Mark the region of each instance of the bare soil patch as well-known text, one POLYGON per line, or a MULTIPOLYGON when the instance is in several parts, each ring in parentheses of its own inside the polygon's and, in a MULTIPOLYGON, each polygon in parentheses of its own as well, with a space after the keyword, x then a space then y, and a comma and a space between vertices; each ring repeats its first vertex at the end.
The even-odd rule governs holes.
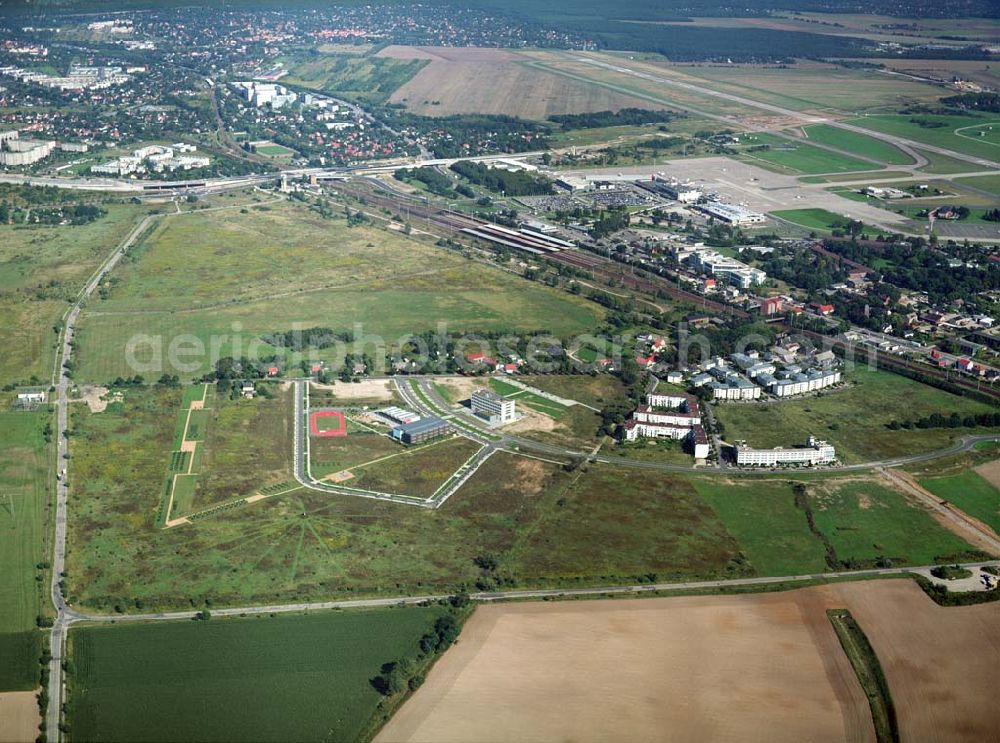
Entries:
POLYGON ((356 383, 337 381, 325 385, 314 383, 313 388, 332 391, 336 397, 347 400, 354 399, 383 399, 387 401, 391 400, 393 395, 391 384, 388 380, 376 380, 366 379, 356 383))
POLYGON ((993 699, 1000 672, 995 653, 983 650, 1000 646, 1000 613, 995 605, 944 608, 936 605, 909 579, 834 584, 769 594, 494 605, 477 609, 457 645, 440 660, 425 683, 380 733, 376 741, 457 741, 476 740, 585 741, 662 739, 666 730, 674 741, 730 741, 875 740, 868 704, 825 614, 828 608, 848 608, 866 633, 879 657, 894 698, 904 740, 976 741, 993 739, 1000 722, 1000 708, 993 699))
POLYGON ((397 90, 389 100, 394 103, 405 103, 409 110, 422 115, 441 116, 466 113, 503 114, 544 121, 550 115, 620 109, 624 107, 661 108, 657 104, 582 81, 577 81, 524 65, 528 58, 511 51, 501 49, 418 47, 389 46, 379 52, 379 56, 401 59, 425 59, 431 61, 417 75, 397 90))
POLYGON ((0 693, 0 743, 29 743, 38 737, 38 727, 41 721, 35 691, 23 691, 21 692, 6 692, 0 693))
POLYGON ((106 409, 109 402, 107 398, 109 389, 98 385, 83 385, 79 390, 79 400, 86 403, 91 413, 98 413, 102 412, 106 409))
POLYGON ((875 740, 866 699, 826 617, 824 594, 814 591, 796 591, 783 594, 497 605, 478 608, 463 632, 460 643, 440 660, 426 682, 382 731, 376 741, 559 741, 660 740, 668 730, 673 741, 809 740, 814 741, 875 740))
POLYGON ((1000 488, 1000 459, 977 466, 974 471, 995 487, 1000 488))
POLYGON ((556 430, 560 425, 552 418, 527 408, 527 406, 518 406, 517 413, 524 415, 521 419, 504 426, 503 431, 509 433, 534 432, 538 431, 549 432, 556 430))

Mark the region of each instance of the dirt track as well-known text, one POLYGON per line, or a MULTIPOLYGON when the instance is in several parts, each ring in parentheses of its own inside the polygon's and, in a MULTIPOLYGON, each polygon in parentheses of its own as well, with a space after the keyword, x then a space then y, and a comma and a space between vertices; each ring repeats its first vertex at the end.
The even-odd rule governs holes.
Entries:
POLYGON ((35 692, 31 691, 23 692, 0 692, 0 743, 29 743, 38 737, 38 727, 41 721, 35 692))
POLYGON ((868 705, 825 614, 827 608, 849 608, 869 636, 884 666, 899 712, 904 740, 982 740, 994 738, 1000 723, 1000 708, 991 696, 999 681, 1000 613, 996 605, 945 609, 934 605, 911 580, 884 580, 816 587, 775 594, 495 605, 479 608, 456 646, 439 662, 424 685, 379 734, 376 741, 586 741, 663 739, 668 732, 671 741, 731 741, 874 740, 868 705))

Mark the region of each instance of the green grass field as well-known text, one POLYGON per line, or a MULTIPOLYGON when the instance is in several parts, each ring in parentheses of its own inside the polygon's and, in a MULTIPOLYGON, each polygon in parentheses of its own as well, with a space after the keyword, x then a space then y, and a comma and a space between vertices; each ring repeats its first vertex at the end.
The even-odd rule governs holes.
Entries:
POLYGON ((404 60, 389 58, 334 53, 303 58, 292 58, 290 73, 282 82, 327 92, 342 97, 383 102, 427 64, 427 60, 404 60))
POLYGON ((779 218, 818 232, 830 232, 836 224, 843 221, 845 217, 820 208, 807 208, 805 209, 779 210, 771 212, 772 215, 779 218))
POLYGON ((1000 154, 1000 143, 986 139, 956 134, 956 130, 979 125, 987 126, 992 125, 1000 130, 1000 120, 994 115, 952 115, 948 116, 923 114, 917 115, 886 115, 878 114, 853 119, 846 122, 872 130, 900 136, 914 141, 946 148, 958 152, 996 161, 1000 154), (929 125, 924 127, 918 121, 929 125))
POLYGON ((0 412, 0 566, 0 691, 32 689, 37 685, 42 634, 36 630, 36 618, 41 612, 41 598, 48 585, 35 580, 47 575, 35 566, 47 560, 46 507, 50 497, 49 482, 49 449, 41 432, 50 414, 40 412, 0 412))
POLYGON ((827 569, 823 544, 810 532, 804 512, 796 507, 790 482, 769 480, 721 481, 717 478, 695 478, 691 479, 697 492, 718 514, 727 529, 737 540, 752 566, 762 575, 788 575, 822 572, 827 569))
POLYGON ((804 128, 809 141, 833 147, 890 165, 907 165, 913 163, 913 159, 904 152, 890 144, 866 135, 824 124, 808 126, 804 128))
POLYGON ((443 608, 411 608, 309 614, 93 627, 72 630, 71 655, 75 671, 70 677, 72 693, 68 717, 73 739, 91 741, 305 741, 356 740, 368 728, 382 698, 371 682, 384 663, 417 656, 420 636, 429 631, 443 608))
POLYGON ((1000 174, 993 176, 985 176, 966 178, 961 178, 955 179, 957 183, 992 193, 995 196, 1000 200, 1000 174))
POLYGON ((942 476, 921 478, 920 483, 923 487, 943 499, 948 501, 975 518, 982 521, 995 531, 1000 532, 1000 490, 972 469, 960 473, 942 476))
POLYGON ((917 419, 936 411, 948 415, 955 410, 962 415, 992 410, 987 404, 954 395, 889 372, 859 367, 845 376, 854 386, 831 391, 816 397, 746 405, 715 405, 717 417, 725 426, 725 437, 728 442, 743 439, 755 447, 788 446, 803 443, 810 434, 826 439, 836 447, 838 458, 848 464, 942 448, 954 437, 965 433, 961 429, 891 430, 887 427, 892 420, 917 419), (900 402, 905 400, 905 407, 900 407, 900 402))
POLYGON ((489 385, 493 390, 500 394, 516 400, 516 405, 522 405, 553 418, 560 418, 568 412, 568 407, 556 402, 498 379, 489 379, 489 385))
POLYGON ((148 209, 148 207, 108 205, 106 216, 90 224, 79 226, 30 227, 0 226, 0 344, 5 350, 0 356, 0 383, 23 381, 34 375, 41 379, 49 379, 54 361, 56 337, 52 330, 67 309, 67 300, 77 295, 85 281, 148 209))
MULTIPOLYGON (((236 211, 186 214, 163 220, 143 247, 114 272, 120 281, 107 299, 91 302, 81 321, 79 333, 79 378, 101 380, 137 373, 125 355, 131 338, 149 338, 133 348, 142 373, 154 378, 168 369, 187 378, 205 373, 213 356, 244 355, 254 346, 264 355, 284 352, 259 342, 258 335, 316 326, 355 332, 365 340, 347 350, 370 351, 379 338, 390 346, 406 333, 437 329, 438 323, 467 332, 495 329, 549 330, 561 335, 590 329, 604 314, 596 304, 465 259, 452 252, 370 227, 349 228, 342 219, 325 220, 300 207, 285 203, 240 214, 236 211), (170 343, 183 336, 202 350, 172 361, 170 343)), ((334 363, 342 349, 334 346, 316 352, 318 359, 334 363)))
POLYGON ((804 141, 792 141, 776 135, 764 133, 747 134, 742 141, 751 146, 762 144, 770 145, 771 149, 762 151, 750 152, 745 147, 741 147, 741 156, 748 161, 766 166, 775 166, 779 172, 793 172, 799 174, 814 174, 856 171, 869 171, 878 166, 873 163, 813 146, 804 141))
POLYGON ((925 509, 910 502, 901 494, 876 482, 847 480, 827 480, 814 483, 810 491, 815 522, 818 529, 825 534, 840 561, 869 564, 881 557, 890 558, 895 565, 923 565, 941 562, 954 562, 973 550, 971 546, 936 522, 925 509))

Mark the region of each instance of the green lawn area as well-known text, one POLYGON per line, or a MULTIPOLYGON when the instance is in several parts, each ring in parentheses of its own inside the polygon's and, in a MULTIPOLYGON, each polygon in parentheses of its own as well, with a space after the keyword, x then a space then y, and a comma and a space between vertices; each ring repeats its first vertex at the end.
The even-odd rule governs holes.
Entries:
POLYGON ((1000 127, 1000 119, 995 115, 931 115, 927 114, 911 115, 886 115, 880 114, 856 118, 847 122, 861 127, 899 136, 919 142, 946 148, 958 152, 996 161, 1000 155, 1000 144, 954 133, 956 129, 979 125, 1000 127))
POLYGON ((90 224, 78 226, 0 226, 0 344, 5 349, 0 358, 0 383, 24 381, 33 376, 47 380, 53 371, 56 339, 51 327, 59 323, 68 306, 67 301, 77 295, 85 281, 149 208, 108 204, 106 216, 90 224))
POLYGON ((993 176, 984 176, 965 178, 959 178, 955 181, 962 185, 966 185, 992 193, 1000 200, 1000 174, 993 176))
POLYGON ((515 399, 517 406, 524 405, 536 411, 553 418, 560 418, 569 411, 568 407, 556 402, 498 379, 490 378, 489 383, 491 388, 498 393, 506 397, 515 399))
POLYGON ((815 231, 829 232, 838 224, 844 222, 846 218, 842 216, 820 208, 806 208, 804 209, 778 210, 770 213, 774 216, 815 231))
POLYGON ((900 493, 874 481, 836 480, 815 481, 809 489, 816 526, 827 537, 840 562, 869 564, 881 557, 890 558, 895 565, 923 565, 941 562, 955 562, 973 551, 973 547, 936 522, 925 508, 911 503, 900 493))
POLYGON ((859 367, 845 376, 854 386, 830 391, 814 397, 753 404, 726 405, 718 403, 715 407, 717 418, 725 425, 725 437, 728 442, 743 439, 755 447, 788 446, 803 443, 810 434, 826 439, 836 447, 838 458, 849 464, 942 448, 954 437, 966 433, 963 429, 890 430, 887 425, 893 420, 919 419, 935 411, 949 416, 954 410, 964 415, 993 410, 989 405, 954 395, 886 371, 859 367))
POLYGON ((963 472, 939 477, 920 478, 920 483, 923 487, 943 499, 948 501, 975 518, 982 521, 995 531, 1000 532, 1000 490, 972 469, 963 472))
POLYGON ((256 146, 253 151, 266 156, 277 158, 287 158, 295 156, 297 153, 293 150, 284 146, 272 143, 272 144, 256 146))
POLYGON ((50 498, 49 481, 49 447, 44 440, 43 429, 50 416, 47 412, 0 412, 0 566, 0 691, 27 690, 37 685, 42 634, 36 630, 36 618, 41 612, 41 599, 49 584, 36 581, 36 576, 48 577, 35 566, 47 560, 46 506, 50 498))
POLYGON ((826 124, 820 124, 804 127, 809 140, 849 152, 890 165, 907 165, 913 163, 913 159, 904 152, 891 144, 872 137, 826 124))
POLYGON ((68 718, 74 740, 138 742, 145 741, 302 741, 357 740, 369 731, 383 697, 370 683, 385 663, 418 656, 420 636, 428 632, 445 609, 413 607, 309 614, 90 627, 72 630, 70 638, 73 667, 68 718))
POLYGON ((721 481, 717 478, 692 477, 692 483, 699 494, 721 518, 727 529, 737 540, 752 566, 762 575, 791 575, 822 572, 827 569, 823 544, 810 532, 805 513, 796 506, 791 483, 784 481, 746 479, 737 481, 721 481))
POLYGON ((911 173, 903 171, 881 171, 873 171, 858 173, 833 174, 821 176, 804 176, 797 179, 804 183, 835 183, 843 181, 851 181, 862 180, 866 178, 877 179, 904 177, 909 177, 911 173))
MULTIPOLYGON (((346 349, 357 353, 370 352, 378 339, 390 346, 407 333, 437 329, 439 322, 467 333, 500 329, 548 330, 558 335, 577 333, 593 327, 605 313, 596 304, 465 259, 455 253, 370 226, 349 227, 341 218, 325 220, 300 206, 282 204, 248 211, 198 212, 163 219, 147 241, 113 272, 117 283, 106 300, 91 301, 80 322, 78 378, 99 381, 137 373, 125 360, 130 339, 140 339, 132 348, 141 373, 154 379, 166 370, 188 378, 207 372, 212 349, 220 356, 246 354, 250 346, 259 346, 261 355, 286 352, 259 342, 259 335, 306 327, 331 327, 336 331, 354 331, 362 340, 346 349), (193 343, 194 352, 171 362, 170 343, 183 335, 193 343)), ((334 363, 343 349, 333 346, 315 352, 318 360, 334 363)))
POLYGON ((741 148, 741 157, 755 163, 776 166, 780 173, 788 171, 804 174, 814 174, 855 171, 869 171, 876 167, 873 163, 813 146, 804 141, 789 140, 772 134, 762 133, 753 133, 745 136, 743 141, 749 146, 762 145, 769 145, 771 149, 751 152, 745 146, 741 148))

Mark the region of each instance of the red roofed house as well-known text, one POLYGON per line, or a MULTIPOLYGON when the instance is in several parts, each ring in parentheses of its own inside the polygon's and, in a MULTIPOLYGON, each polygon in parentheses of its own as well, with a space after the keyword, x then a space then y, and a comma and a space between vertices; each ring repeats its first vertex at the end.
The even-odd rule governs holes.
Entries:
POLYGON ((976 366, 972 360, 963 357, 958 359, 955 364, 957 368, 963 371, 968 372, 972 372, 976 366))
POLYGON ((277 366, 272 366, 268 368, 267 372, 268 376, 276 376, 279 374, 279 370, 277 366))
POLYGON ((651 355, 646 357, 640 356, 636 356, 635 360, 640 367, 647 368, 651 367, 655 362, 655 356, 651 355))
POLYGON ((819 314, 825 316, 833 314, 834 310, 834 306, 829 304, 813 303, 809 306, 819 314))

